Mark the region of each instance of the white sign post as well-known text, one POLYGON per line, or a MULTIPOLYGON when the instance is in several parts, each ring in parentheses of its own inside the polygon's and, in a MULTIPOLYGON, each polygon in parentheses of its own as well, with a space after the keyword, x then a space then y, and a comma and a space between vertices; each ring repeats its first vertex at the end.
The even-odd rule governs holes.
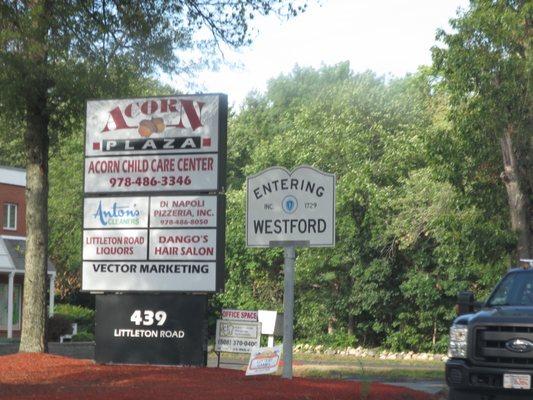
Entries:
POLYGON ((248 247, 284 247, 284 312, 283 335, 283 355, 284 359, 283 378, 292 379, 293 322, 294 318, 294 267, 296 255, 295 247, 333 247, 335 243, 335 175, 320 171, 310 166, 303 165, 296 168, 291 172, 282 167, 272 167, 247 178, 247 207, 246 234, 248 247))

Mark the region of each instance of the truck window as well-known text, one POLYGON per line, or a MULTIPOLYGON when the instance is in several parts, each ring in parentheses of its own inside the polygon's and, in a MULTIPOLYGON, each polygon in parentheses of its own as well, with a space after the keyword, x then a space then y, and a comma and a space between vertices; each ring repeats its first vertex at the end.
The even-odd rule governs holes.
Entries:
POLYGON ((533 305, 533 271, 528 271, 526 272, 520 272, 507 275, 498 286, 488 302, 488 306, 529 306, 533 305))

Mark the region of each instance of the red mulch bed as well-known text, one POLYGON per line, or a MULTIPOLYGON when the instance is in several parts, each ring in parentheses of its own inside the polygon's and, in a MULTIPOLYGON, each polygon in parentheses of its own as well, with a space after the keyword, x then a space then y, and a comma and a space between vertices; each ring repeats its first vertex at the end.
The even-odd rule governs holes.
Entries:
POLYGON ((204 368, 140 366, 98 365, 89 360, 80 360, 45 354, 17 354, 0 357, 0 399, 77 400, 89 399, 106 400, 138 400, 142 399, 157 400, 173 399, 208 400, 243 400, 278 399, 291 400, 295 399, 308 400, 328 399, 343 400, 430 400, 432 396, 416 391, 375 383, 363 385, 357 382, 296 378, 291 381, 275 376, 245 377, 244 372, 224 369, 204 368))

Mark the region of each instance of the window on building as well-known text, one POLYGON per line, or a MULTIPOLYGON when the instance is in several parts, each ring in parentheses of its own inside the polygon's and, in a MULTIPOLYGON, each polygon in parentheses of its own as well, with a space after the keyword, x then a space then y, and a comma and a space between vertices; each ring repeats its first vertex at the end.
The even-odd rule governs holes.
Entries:
POLYGON ((7 203, 5 205, 4 203, 3 224, 3 228, 9 230, 16 230, 17 228, 17 204, 7 203))
MULTIPOLYGON (((7 330, 8 295, 8 284, 0 283, 0 330, 7 330)), ((21 285, 15 283, 13 294, 13 329, 20 330, 21 326, 20 324, 21 316, 21 285)))

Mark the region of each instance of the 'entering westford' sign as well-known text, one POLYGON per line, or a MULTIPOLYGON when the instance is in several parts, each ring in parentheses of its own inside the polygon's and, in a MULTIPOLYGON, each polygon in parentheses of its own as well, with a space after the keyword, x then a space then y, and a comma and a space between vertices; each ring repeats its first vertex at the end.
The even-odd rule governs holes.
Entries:
POLYGON ((312 247, 322 247, 335 246, 335 175, 323 172, 309 166, 298 166, 292 173, 281 167, 272 167, 247 178, 247 247, 268 247, 273 243, 301 242, 312 247))

